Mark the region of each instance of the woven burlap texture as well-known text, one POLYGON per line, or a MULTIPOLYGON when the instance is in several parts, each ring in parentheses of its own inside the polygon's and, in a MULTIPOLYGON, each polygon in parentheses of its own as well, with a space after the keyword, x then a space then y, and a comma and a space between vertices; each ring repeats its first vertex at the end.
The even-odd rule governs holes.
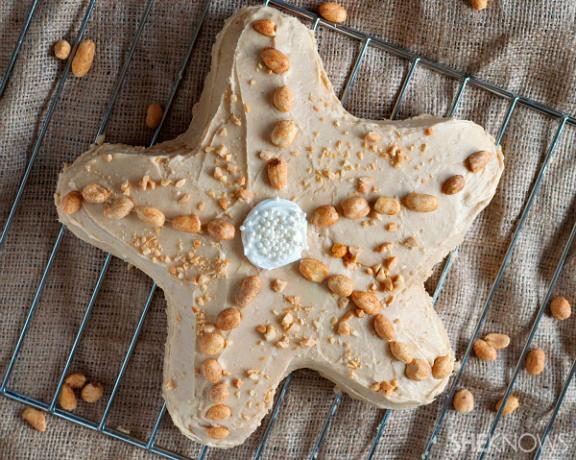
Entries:
MULTIPOLYGON (((566 112, 576 113, 575 61, 576 3, 559 0, 522 2, 490 1, 489 9, 478 14, 462 0, 419 0, 359 1, 345 1, 349 14, 348 24, 566 112)), ((5 369, 59 228, 52 199, 58 171, 92 143, 146 3, 142 0, 100 0, 85 33, 97 43, 97 57, 91 73, 83 79, 69 78, 35 161, 26 190, 5 244, 0 248, 1 304, 0 369, 5 369)), ((500 331, 511 335, 512 343, 493 363, 470 359, 462 384, 474 393, 477 407, 472 414, 449 413, 433 453, 436 458, 474 458, 475 444, 494 417, 493 406, 506 386, 572 226, 575 185, 574 128, 567 125, 494 299, 483 332, 500 331)), ((494 200, 476 221, 459 252, 437 306, 459 358, 463 354, 558 122, 519 104, 502 139, 507 168, 494 200)), ((50 46, 61 37, 75 37, 88 2, 76 0, 53 0, 40 3, 4 95, 0 99, 0 217, 4 223, 64 64, 51 57, 50 46)), ((68 234, 65 234, 8 387, 49 402, 106 255, 68 234)), ((176 0, 155 3, 106 130, 107 141, 146 145, 152 134, 144 125, 145 108, 151 102, 166 102, 201 10, 200 1, 176 0)), ((81 404, 76 412, 94 421, 100 417, 152 283, 146 276, 114 258, 111 263, 71 368, 105 384, 105 397, 95 405, 81 404)), ((0 457, 8 459, 130 459, 156 456, 51 416, 46 433, 36 433, 20 420, 21 405, 0 397, 0 457)), ((166 326, 162 292, 156 292, 137 346, 107 423, 145 439, 161 406, 160 385, 166 326)), ((497 432, 515 444, 522 433, 541 434, 575 356, 575 318, 560 323, 545 315, 533 341, 547 352, 546 371, 536 378, 521 372, 514 390, 521 400, 521 409, 501 422, 497 432)), ((262 456, 267 459, 304 458, 310 452, 334 398, 331 384, 310 371, 298 371, 262 456)), ((408 63, 380 49, 369 48, 345 106, 354 114, 372 118, 388 118, 408 63)), ((160 140, 172 138, 187 127, 209 65, 209 50, 222 23, 243 1, 213 1, 160 140)), ((364 458, 383 412, 346 396, 338 409, 321 452, 322 459, 364 458)), ((418 459, 440 407, 437 402, 427 407, 391 414, 376 458, 418 459)), ((459 84, 422 67, 417 70, 399 110, 399 118, 425 113, 446 115, 459 84)), ((336 89, 341 90, 362 44, 322 28, 317 34, 320 52, 336 89)), ((471 85, 464 94, 454 116, 472 119, 496 135, 509 103, 471 85)), ((5 69, 31 1, 1 1, 0 6, 0 69, 5 69)), ((551 435, 558 447, 545 449, 545 458, 563 458, 576 451, 576 440, 572 433, 576 399, 571 389, 551 435)), ((156 444, 194 458, 202 448, 180 435, 166 415, 156 444)), ((227 451, 209 450, 208 458, 250 459, 263 433, 262 427, 242 446, 227 451)), ((555 290, 574 300, 576 290, 575 259, 570 258, 555 290)), ((528 455, 509 445, 490 454, 495 458, 522 458, 528 455)), ((531 439, 525 435, 524 451, 530 448, 531 439)), ((314 1, 298 4, 313 9, 314 1)))

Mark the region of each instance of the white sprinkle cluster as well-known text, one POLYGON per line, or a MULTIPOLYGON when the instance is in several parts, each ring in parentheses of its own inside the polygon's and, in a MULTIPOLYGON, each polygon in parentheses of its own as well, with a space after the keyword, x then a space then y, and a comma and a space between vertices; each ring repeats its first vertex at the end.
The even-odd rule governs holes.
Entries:
POLYGON ((283 266, 300 259, 302 251, 307 249, 307 226, 306 215, 298 205, 288 200, 276 198, 263 201, 253 208, 240 228, 242 235, 245 256, 256 266, 266 269, 273 269, 283 266))

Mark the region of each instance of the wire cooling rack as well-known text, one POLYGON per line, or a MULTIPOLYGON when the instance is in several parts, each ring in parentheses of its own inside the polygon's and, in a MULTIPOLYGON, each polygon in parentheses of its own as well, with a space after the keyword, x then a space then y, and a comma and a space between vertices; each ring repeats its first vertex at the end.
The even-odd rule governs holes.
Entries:
MULTIPOLYGON (((508 106, 496 137, 499 144, 508 127, 512 115, 518 106, 523 106, 554 120, 557 126, 516 223, 511 238, 478 319, 461 360, 461 366, 455 374, 447 390, 438 400, 440 407, 421 456, 425 459, 430 456, 436 439, 441 431, 454 394, 466 370, 473 343, 479 336, 525 224, 526 220, 566 126, 576 124, 574 117, 421 56, 379 38, 373 37, 345 26, 335 25, 323 20, 314 13, 283 1, 265 1, 265 3, 311 21, 313 30, 324 27, 344 35, 362 44, 340 95, 342 102, 346 102, 367 50, 374 47, 410 62, 392 110, 391 119, 396 117, 417 68, 424 67, 460 83, 447 115, 453 115, 468 87, 474 87, 482 89, 507 102, 508 106)), ((61 226, 44 267, 26 316, 1 382, 0 393, 6 397, 37 408, 74 423, 170 459, 185 459, 190 458, 157 445, 156 440, 166 406, 162 405, 148 437, 141 439, 108 426, 109 414, 142 329, 157 287, 154 283, 149 292, 123 359, 102 416, 99 420, 91 420, 57 408, 57 398, 89 320, 112 257, 108 253, 103 263, 58 381, 57 386, 50 401, 42 401, 9 388, 10 379, 29 328, 38 306, 49 274, 66 232, 65 227, 61 226)), ((70 73, 71 59, 68 59, 43 118, 21 181, 0 234, 0 249, 4 245, 25 190, 34 164, 70 73)), ((503 397, 506 401, 511 393, 544 312, 549 303, 576 236, 576 222, 564 246, 551 279, 544 299, 535 313, 532 325, 503 397)), ((103 135, 128 72, 135 51, 152 10, 154 0, 148 0, 110 96, 95 139, 103 135)), ((189 61, 209 6, 207 1, 193 28, 190 41, 165 105, 166 109, 162 120, 149 142, 150 147, 155 143, 169 112, 189 61)), ((281 387, 253 458, 259 459, 278 418, 285 398, 294 377, 289 374, 281 387)), ((34 0, 29 9, 7 67, 0 83, 0 98, 4 92, 40 1, 34 0)), ((551 416, 540 437, 539 447, 533 453, 535 459, 540 457, 576 371, 575 361, 557 396, 551 416)), ((308 456, 314 460, 319 455, 334 417, 344 397, 341 393, 336 393, 325 420, 308 456)), ((386 434, 387 423, 393 415, 393 411, 385 410, 372 438, 367 459, 373 459, 379 444, 386 434)), ((96 0, 91 0, 87 3, 71 55, 75 53, 93 14, 96 0)), ((446 257, 433 297, 434 305, 444 286, 457 250, 446 257)), ((503 403, 491 423, 484 447, 488 446, 502 416, 503 403)), ((198 457, 204 459, 209 449, 203 446, 198 457)), ((483 459, 489 450, 481 448, 478 459, 483 459)))

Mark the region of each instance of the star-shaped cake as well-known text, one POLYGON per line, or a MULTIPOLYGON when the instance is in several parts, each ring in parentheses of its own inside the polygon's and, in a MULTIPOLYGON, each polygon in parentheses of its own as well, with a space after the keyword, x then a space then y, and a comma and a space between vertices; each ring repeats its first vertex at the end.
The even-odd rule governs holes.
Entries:
POLYGON ((430 402, 446 387, 455 359, 445 330, 423 285, 435 264, 460 243, 475 217, 491 201, 503 170, 503 154, 483 128, 469 121, 422 116, 402 121, 375 121, 356 118, 342 107, 324 71, 312 32, 297 20, 265 6, 241 9, 225 23, 213 49, 211 69, 188 131, 150 149, 111 144, 95 145, 60 174, 55 198, 60 220, 78 237, 121 258, 145 272, 163 289, 167 302, 168 336, 165 353, 163 394, 173 421, 187 437, 209 445, 227 448, 242 443, 259 425, 271 407, 277 386, 287 374, 298 368, 314 369, 352 396, 386 409, 413 408, 430 402))

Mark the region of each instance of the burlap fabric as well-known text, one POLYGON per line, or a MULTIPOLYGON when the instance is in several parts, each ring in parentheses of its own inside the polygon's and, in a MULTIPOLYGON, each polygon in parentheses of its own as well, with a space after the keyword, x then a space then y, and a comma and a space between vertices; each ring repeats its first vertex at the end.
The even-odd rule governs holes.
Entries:
MULTIPOLYGON (((425 1, 413 0, 357 1, 347 2, 349 24, 570 113, 576 112, 575 64, 574 47, 576 3, 557 0, 521 2, 492 1, 489 10, 476 14, 461 0, 425 1)), ((86 79, 69 78, 33 168, 26 192, 5 245, 0 250, 1 304, 0 366, 5 367, 59 228, 52 200, 58 170, 86 149, 92 141, 144 7, 144 0, 104 1, 98 2, 87 33, 98 45, 96 64, 86 79)), ((510 334, 513 344, 492 363, 471 359, 463 383, 476 395, 476 410, 466 416, 450 411, 434 454, 438 458, 473 458, 473 443, 486 431, 493 416, 493 406, 506 385, 572 225, 575 186, 574 128, 567 126, 497 293, 484 332, 501 331, 510 334)), ((503 140, 507 168, 496 197, 469 232, 437 305, 458 355, 463 353, 557 123, 519 105, 503 140)), ((87 1, 53 0, 43 2, 36 14, 7 89, 0 101, 0 216, 5 220, 63 65, 50 56, 50 47, 58 38, 75 36, 87 1)), ((105 255, 68 234, 64 238, 9 387, 45 400, 50 399, 105 255)), ((201 9, 198 1, 170 1, 156 2, 105 134, 108 141, 145 145, 152 134, 144 125, 145 108, 151 101, 165 102, 201 9)), ((108 395, 150 287, 150 279, 113 259, 72 367, 103 383, 108 395)), ((575 355, 575 318, 559 323, 545 316, 533 342, 547 352, 546 372, 534 378, 522 371, 514 391, 521 399, 521 408, 502 422, 497 432, 511 443, 494 451, 493 458, 522 458, 528 456, 512 446, 523 433, 540 434, 575 355)), ((34 432, 19 419, 20 405, 0 397, 0 457, 7 459, 110 459, 151 458, 155 456, 50 416, 46 434, 34 432)), ((122 427, 138 437, 147 437, 162 402, 159 391, 166 325, 163 295, 157 292, 108 422, 111 427, 122 427)), ((309 453, 333 399, 332 385, 310 371, 298 371, 264 453, 264 459, 303 458, 309 453)), ((369 49, 346 106, 356 115, 377 118, 388 117, 407 63, 380 50, 369 49)), ((185 130, 208 68, 210 47, 223 22, 243 1, 213 1, 161 139, 168 139, 185 130)), ((324 459, 363 458, 383 412, 346 396, 336 415, 321 454, 324 459)), ((418 459, 440 405, 435 405, 392 415, 377 453, 378 458, 418 459)), ((445 114, 458 85, 423 68, 419 69, 400 109, 400 118, 421 113, 445 114)), ((321 54, 337 90, 342 87, 360 44, 324 29, 317 34, 321 54)), ((456 112, 457 117, 473 119, 496 134, 508 103, 483 91, 469 87, 456 112)), ((0 69, 5 69, 30 1, 0 1, 0 69)), ((570 391, 551 437, 558 447, 545 449, 547 458, 567 458, 576 452, 576 440, 572 432, 576 397, 570 391)), ((180 435, 165 416, 157 444, 194 457, 201 448, 180 435)), ((250 458, 262 434, 262 428, 242 446, 228 451, 210 450, 209 458, 250 458)), ((575 300, 574 261, 571 257, 555 291, 575 300)), ((95 405, 81 404, 77 412, 95 421, 104 410, 105 398, 95 405)), ((524 450, 529 450, 532 440, 525 436, 524 450)))

